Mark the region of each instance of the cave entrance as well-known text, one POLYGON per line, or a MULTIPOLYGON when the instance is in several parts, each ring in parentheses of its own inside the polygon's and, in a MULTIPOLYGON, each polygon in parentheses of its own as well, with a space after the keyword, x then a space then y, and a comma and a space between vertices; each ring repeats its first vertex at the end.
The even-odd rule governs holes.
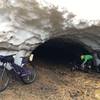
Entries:
POLYGON ((46 62, 56 64, 64 64, 75 63, 73 62, 77 63, 80 63, 80 55, 83 54, 90 54, 90 51, 85 47, 86 46, 76 40, 71 39, 55 38, 53 39, 51 39, 47 41, 39 46, 33 51, 34 55, 34 59, 37 60, 35 59, 39 59, 46 62))

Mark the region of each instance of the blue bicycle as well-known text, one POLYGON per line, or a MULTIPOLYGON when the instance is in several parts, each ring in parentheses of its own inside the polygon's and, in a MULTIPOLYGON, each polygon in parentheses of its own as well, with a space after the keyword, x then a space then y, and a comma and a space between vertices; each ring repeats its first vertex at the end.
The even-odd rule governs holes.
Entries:
POLYGON ((37 75, 36 70, 34 66, 30 66, 29 63, 29 58, 27 57, 22 57, 22 62, 21 66, 20 66, 15 63, 14 62, 14 56, 15 54, 11 55, 5 56, 0 55, 0 92, 6 89, 8 85, 10 80, 11 72, 11 71, 15 72, 12 74, 16 74, 25 84, 29 84, 33 82, 35 80, 36 76, 37 75))

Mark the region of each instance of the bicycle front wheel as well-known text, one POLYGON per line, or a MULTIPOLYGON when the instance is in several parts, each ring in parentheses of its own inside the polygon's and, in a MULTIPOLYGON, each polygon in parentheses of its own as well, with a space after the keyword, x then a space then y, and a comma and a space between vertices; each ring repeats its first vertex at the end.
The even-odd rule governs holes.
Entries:
POLYGON ((24 67, 27 73, 28 72, 30 73, 26 75, 22 77, 21 76, 21 80, 22 80, 24 84, 29 84, 35 81, 37 74, 36 68, 34 66, 30 65, 25 65, 24 67))
POLYGON ((8 85, 10 80, 7 70, 2 66, 0 66, 0 92, 1 92, 6 89, 8 85))

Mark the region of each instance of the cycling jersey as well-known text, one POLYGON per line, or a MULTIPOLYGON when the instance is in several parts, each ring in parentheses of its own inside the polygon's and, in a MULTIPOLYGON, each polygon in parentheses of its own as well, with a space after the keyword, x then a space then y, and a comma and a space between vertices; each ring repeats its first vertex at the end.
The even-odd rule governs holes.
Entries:
POLYGON ((91 55, 82 55, 81 58, 82 61, 83 59, 84 63, 85 63, 89 61, 93 60, 93 56, 91 55))

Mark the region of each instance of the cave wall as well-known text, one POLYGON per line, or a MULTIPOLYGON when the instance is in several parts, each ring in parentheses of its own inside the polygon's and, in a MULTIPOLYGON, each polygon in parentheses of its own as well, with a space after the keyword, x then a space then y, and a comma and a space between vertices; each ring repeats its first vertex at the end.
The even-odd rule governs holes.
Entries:
POLYGON ((99 51, 100 49, 100 27, 98 26, 90 26, 92 27, 83 28, 83 29, 69 28, 65 30, 61 33, 55 33, 57 34, 53 35, 53 39, 55 37, 60 37, 64 39, 70 38, 70 39, 80 42, 80 43, 85 45, 88 49, 95 51, 99 51))
POLYGON ((58 7, 54 6, 49 6, 51 7, 45 6, 45 7, 41 5, 41 4, 34 0, 0 0, 0 54, 5 55, 15 53, 17 54, 16 58, 18 62, 19 56, 23 56, 27 55, 38 46, 48 40, 52 38, 59 37, 65 38, 66 39, 67 37, 78 40, 80 42, 87 46, 89 48, 95 50, 99 50, 100 48, 100 40, 99 42, 100 33, 99 20, 95 22, 96 21, 90 21, 78 19, 78 20, 75 19, 75 15, 71 12, 66 10, 59 10, 58 7))

